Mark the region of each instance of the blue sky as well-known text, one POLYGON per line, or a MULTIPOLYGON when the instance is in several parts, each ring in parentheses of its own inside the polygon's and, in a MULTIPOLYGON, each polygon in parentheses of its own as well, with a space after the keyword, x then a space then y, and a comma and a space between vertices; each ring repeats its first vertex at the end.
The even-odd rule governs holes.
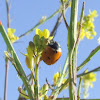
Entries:
MULTIPOLYGON (((43 1, 37 0, 14 0, 10 0, 11 4, 10 13, 10 17, 12 20, 10 25, 11 27, 16 29, 16 31, 15 35, 19 36, 27 31, 31 28, 36 24, 38 23, 38 21, 43 17, 41 16, 45 16, 49 17, 52 14, 59 8, 60 4, 59 0, 41 0, 43 1)), ((67 54, 67 30, 63 21, 62 20, 62 24, 58 28, 56 37, 53 39, 56 41, 61 45, 62 49, 62 55, 58 62, 56 64, 49 66, 47 65, 43 62, 41 62, 40 67, 39 76, 40 82, 40 86, 42 86, 45 82, 46 84, 45 79, 48 78, 48 80, 51 84, 53 83, 52 79, 54 74, 58 71, 59 67, 59 66, 63 67, 67 54)), ((77 65, 80 65, 82 62, 89 54, 92 50, 98 46, 97 40, 100 36, 100 16, 99 15, 98 17, 95 19, 94 25, 95 23, 95 31, 97 32, 97 36, 92 39, 93 40, 88 40, 85 38, 79 45, 78 52, 78 56, 77 61, 78 59, 77 65)), ((8 100, 15 100, 17 99, 19 94, 18 91, 18 87, 22 85, 22 82, 20 78, 18 77, 16 72, 14 68, 10 62, 9 72, 8 87, 8 96, 7 94, 8 100)), ((33 32, 26 36, 20 39, 18 43, 16 43, 13 45, 20 60, 27 75, 31 72, 29 70, 26 66, 25 61, 25 57, 19 52, 26 53, 26 49, 30 40, 31 42, 35 33, 35 29, 33 32)), ((5 69, 4 51, 6 51, 6 46, 2 37, 0 33, 0 35, 0 80, 0 98, 3 98, 4 89, 4 85, 5 69)), ((89 12, 89 10, 94 11, 92 10, 97 10, 98 14, 100 15, 100 1, 99 0, 93 1, 95 0, 85 0, 85 14, 87 15, 89 12)), ((90 92, 89 98, 100 98, 99 90, 100 78, 100 72, 98 72, 96 77, 97 79, 98 80, 94 83, 94 87, 89 89, 89 94, 90 92)), ((89 71, 90 70, 91 70, 99 66, 100 66, 100 60, 99 62, 100 56, 100 50, 82 70, 82 73, 87 67, 89 71)), ((2 23, 6 29, 7 31, 7 24, 6 9, 5 0, 0 0, 0 19, 2 23)), ((40 28, 41 30, 45 29, 49 29, 51 32, 53 28, 57 19, 58 15, 57 15, 42 25, 37 28, 40 28)), ((79 1, 79 5, 78 20, 80 15, 83 0, 81 0, 79 1)), ((68 22, 69 25, 70 13, 70 9, 68 9, 68 10, 66 13, 66 19, 68 22)), ((65 90, 58 96, 61 97, 64 95, 67 97, 68 97, 68 90, 65 90)))

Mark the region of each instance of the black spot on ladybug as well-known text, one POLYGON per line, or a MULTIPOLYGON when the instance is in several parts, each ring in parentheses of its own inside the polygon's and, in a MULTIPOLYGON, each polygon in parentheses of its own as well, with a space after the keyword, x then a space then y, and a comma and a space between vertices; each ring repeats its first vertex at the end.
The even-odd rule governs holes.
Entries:
POLYGON ((44 53, 46 54, 46 50, 44 53))
POLYGON ((54 52, 57 53, 57 51, 54 52))
POLYGON ((50 57, 47 58, 50 60, 50 57))

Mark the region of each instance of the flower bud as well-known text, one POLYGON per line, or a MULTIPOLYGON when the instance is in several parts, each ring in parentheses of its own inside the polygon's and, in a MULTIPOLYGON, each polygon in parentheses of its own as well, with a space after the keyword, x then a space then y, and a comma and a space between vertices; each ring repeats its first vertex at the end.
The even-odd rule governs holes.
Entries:
POLYGON ((32 70, 34 66, 35 62, 35 58, 34 57, 30 57, 26 56, 26 64, 29 69, 32 70))
POLYGON ((47 94, 49 88, 48 84, 44 84, 42 88, 41 86, 40 92, 42 98, 43 97, 47 94))

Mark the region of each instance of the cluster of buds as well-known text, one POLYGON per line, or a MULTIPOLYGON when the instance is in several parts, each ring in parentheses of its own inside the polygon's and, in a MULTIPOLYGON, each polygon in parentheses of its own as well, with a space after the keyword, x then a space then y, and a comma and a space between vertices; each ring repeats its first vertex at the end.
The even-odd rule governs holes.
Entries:
POLYGON ((40 61, 41 55, 43 51, 53 38, 53 37, 50 36, 50 33, 48 29, 44 29, 42 32, 40 29, 36 29, 36 35, 33 37, 33 41, 29 42, 29 45, 27 49, 27 54, 25 54, 26 58, 26 64, 27 66, 31 71, 34 67, 35 63, 39 63, 40 61))

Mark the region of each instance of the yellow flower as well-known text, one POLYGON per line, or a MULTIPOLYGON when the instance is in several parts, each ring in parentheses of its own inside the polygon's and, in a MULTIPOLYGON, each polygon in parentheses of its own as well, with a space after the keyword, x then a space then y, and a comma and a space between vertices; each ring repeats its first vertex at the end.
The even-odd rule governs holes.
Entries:
POLYGON ((53 82, 55 86, 57 82, 60 76, 61 76, 59 72, 58 72, 54 74, 53 81, 53 82))
MULTIPOLYGON (((53 81, 53 82, 56 87, 57 82, 61 76, 62 75, 58 72, 54 74, 53 81)), ((67 79, 65 79, 67 78, 63 79, 62 84, 64 84, 67 79)))
MULTIPOLYGON (((93 82, 97 81, 96 80, 96 74, 92 73, 91 73, 89 74, 88 74, 82 77, 84 85, 85 84, 87 84, 92 87, 91 88, 93 87, 93 82)), ((85 73, 89 72, 88 71, 87 69, 85 73)))
MULTIPOLYGON (((97 15, 97 11, 95 9, 93 12, 89 11, 91 13, 86 16, 84 16, 83 23, 82 22, 82 27, 81 31, 80 40, 84 39, 85 36, 87 39, 93 39, 94 37, 94 35, 95 37, 97 33, 95 32, 94 27, 95 29, 94 22, 94 17, 95 17, 99 16, 97 15)), ((79 27, 79 22, 77 24, 79 27)))
POLYGON ((12 43, 13 43, 17 40, 20 38, 14 35, 14 34, 16 30, 11 28, 8 28, 8 36, 11 42, 12 43))
MULTIPOLYGON (((93 82, 97 81, 96 80, 96 74, 95 74, 91 72, 91 73, 88 74, 82 77, 83 82, 83 86, 84 90, 83 93, 83 97, 86 98, 89 96, 88 89, 89 91, 89 87, 93 88, 91 87, 93 87, 93 82)), ((89 71, 87 70, 84 72, 87 73, 89 71)))
POLYGON ((48 29, 45 29, 41 32, 41 30, 40 29, 36 29, 36 34, 39 35, 39 37, 41 38, 41 37, 44 37, 46 39, 52 40, 53 38, 52 36, 50 36, 50 33, 48 29), (50 36, 50 37, 49 36, 50 36))
POLYGON ((97 17, 98 15, 96 10, 95 9, 92 13, 89 9, 89 12, 91 16, 89 17, 97 17))

